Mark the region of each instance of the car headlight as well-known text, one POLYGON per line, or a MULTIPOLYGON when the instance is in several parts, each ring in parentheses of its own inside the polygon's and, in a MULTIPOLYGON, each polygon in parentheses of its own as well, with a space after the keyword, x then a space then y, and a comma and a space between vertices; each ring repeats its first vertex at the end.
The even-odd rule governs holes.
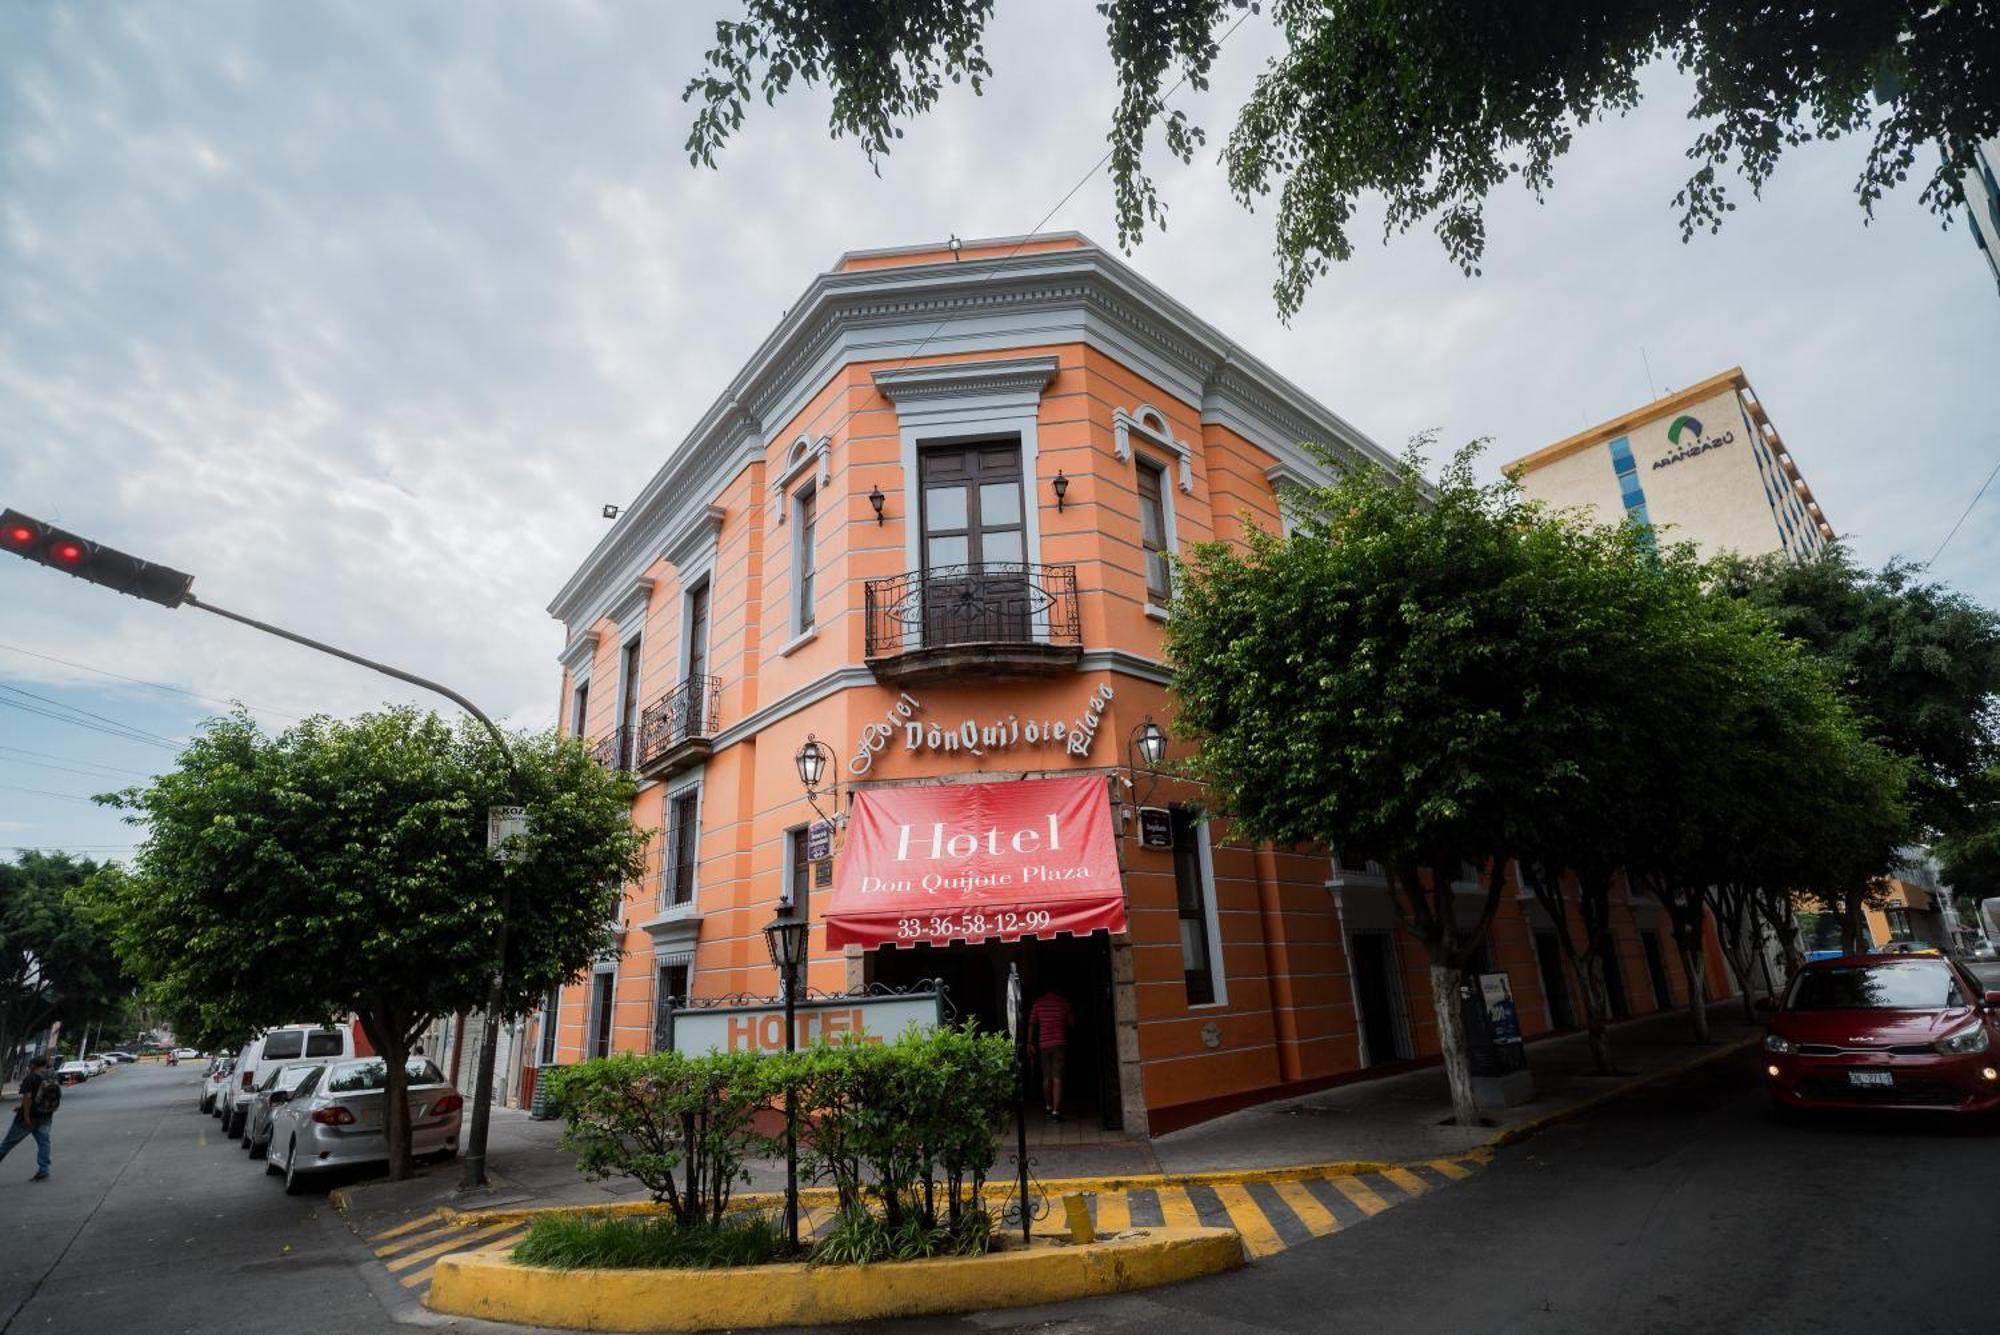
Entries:
POLYGON ((1939 1041, 1938 1047, 1941 1052, 1954 1055, 1984 1052, 1991 1046, 1986 1024, 1980 1023, 1947 1035, 1939 1041))
POLYGON ((1793 1053, 1796 1049, 1796 1045, 1782 1036, 1775 1033, 1767 1033, 1764 1038, 1764 1046, 1766 1050, 1773 1053, 1786 1054, 1793 1053))

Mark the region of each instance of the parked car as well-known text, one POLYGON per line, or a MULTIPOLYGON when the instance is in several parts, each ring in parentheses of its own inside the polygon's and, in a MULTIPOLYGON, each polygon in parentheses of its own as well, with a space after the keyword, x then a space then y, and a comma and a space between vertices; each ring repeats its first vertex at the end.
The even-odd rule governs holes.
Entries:
POLYGON ((230 1091, 223 1113, 226 1136, 241 1137, 258 1087, 281 1066, 296 1061, 331 1061, 355 1056, 352 1028, 299 1024, 272 1028, 251 1041, 238 1053, 230 1091))
POLYGON ((1877 948, 1876 953, 1884 955, 1939 955, 1943 953, 1936 947, 1924 942, 1912 940, 1890 941, 1877 948))
POLYGON ((67 1085, 81 1084, 93 1075, 88 1062, 74 1060, 63 1062, 57 1069, 57 1078, 60 1084, 67 1085))
POLYGON ((137 1054, 121 1050, 110 1050, 98 1054, 108 1062, 116 1064, 126 1064, 138 1061, 137 1054))
POLYGON ((183 1047, 174 1049, 171 1054, 174 1059, 187 1060, 199 1059, 202 1055, 198 1049, 183 1047))
POLYGON ((222 1096, 233 1072, 234 1058, 217 1056, 211 1060, 204 1074, 198 1098, 198 1110, 213 1115, 220 1115, 222 1096))
POLYGON ((272 1111, 292 1096, 312 1073, 325 1063, 298 1062, 279 1067, 257 1087, 242 1137, 242 1144, 252 1159, 265 1158, 270 1140, 272 1111))
POLYGON ((1978 939, 1971 945, 1970 958, 1981 962, 2000 960, 2000 947, 1996 947, 1995 943, 1984 937, 1978 939))
POLYGON ((111 1064, 107 1059, 100 1054, 91 1054, 80 1059, 90 1068, 90 1074, 94 1076, 101 1075, 108 1070, 111 1064))
MULTIPOLYGON (((387 1065, 380 1057, 339 1062, 314 1069, 292 1096, 272 1109, 267 1173, 284 1173, 287 1193, 302 1192, 312 1174, 338 1168, 387 1162, 388 1154, 383 1112, 387 1065)), ((412 1152, 419 1157, 450 1157, 456 1154, 464 1099, 428 1058, 416 1057, 406 1062, 412 1152)))
POLYGON ((1779 1112, 1863 1106, 1967 1112, 2000 1111, 2000 990, 1988 990, 1974 974, 1941 956, 1872 954, 1806 963, 1795 975, 1771 1018, 1765 1040, 1767 1087, 1779 1112))

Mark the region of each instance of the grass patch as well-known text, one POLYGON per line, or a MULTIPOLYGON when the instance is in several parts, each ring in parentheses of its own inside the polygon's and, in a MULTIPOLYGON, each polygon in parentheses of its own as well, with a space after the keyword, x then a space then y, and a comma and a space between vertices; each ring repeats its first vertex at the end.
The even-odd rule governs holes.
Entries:
POLYGON ((515 1263, 564 1269, 712 1268, 766 1264, 778 1258, 786 1245, 782 1229, 761 1214, 748 1214, 727 1219, 723 1224, 681 1229, 669 1218, 638 1219, 609 1216, 554 1215, 537 1218, 511 1255, 515 1263))

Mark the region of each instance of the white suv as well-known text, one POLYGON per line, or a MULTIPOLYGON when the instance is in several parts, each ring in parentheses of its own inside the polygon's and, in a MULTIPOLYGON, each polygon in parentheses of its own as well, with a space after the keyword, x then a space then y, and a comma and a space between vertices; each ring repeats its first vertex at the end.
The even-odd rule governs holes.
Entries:
POLYGON ((238 1055, 223 1104, 224 1135, 232 1139, 243 1136, 258 1087, 279 1067, 299 1063, 324 1063, 355 1056, 353 1033, 350 1026, 325 1027, 298 1023, 268 1030, 245 1046, 238 1055))

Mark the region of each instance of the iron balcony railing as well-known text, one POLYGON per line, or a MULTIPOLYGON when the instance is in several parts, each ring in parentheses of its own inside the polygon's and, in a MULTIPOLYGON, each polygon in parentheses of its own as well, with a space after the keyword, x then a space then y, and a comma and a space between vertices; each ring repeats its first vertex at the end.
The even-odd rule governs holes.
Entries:
POLYGON ((637 758, 633 748, 637 730, 627 727, 611 729, 594 743, 592 750, 593 759, 604 768, 618 770, 628 770, 635 767, 637 758))
POLYGON ((638 766, 643 768, 674 748, 690 740, 712 738, 718 728, 720 683, 716 676, 691 676, 681 682, 642 713, 638 734, 638 766))
POLYGON ((1081 628, 1075 566, 1017 563, 938 567, 870 581, 865 585, 865 654, 871 659, 962 644, 1026 644, 1080 646, 1081 628))

